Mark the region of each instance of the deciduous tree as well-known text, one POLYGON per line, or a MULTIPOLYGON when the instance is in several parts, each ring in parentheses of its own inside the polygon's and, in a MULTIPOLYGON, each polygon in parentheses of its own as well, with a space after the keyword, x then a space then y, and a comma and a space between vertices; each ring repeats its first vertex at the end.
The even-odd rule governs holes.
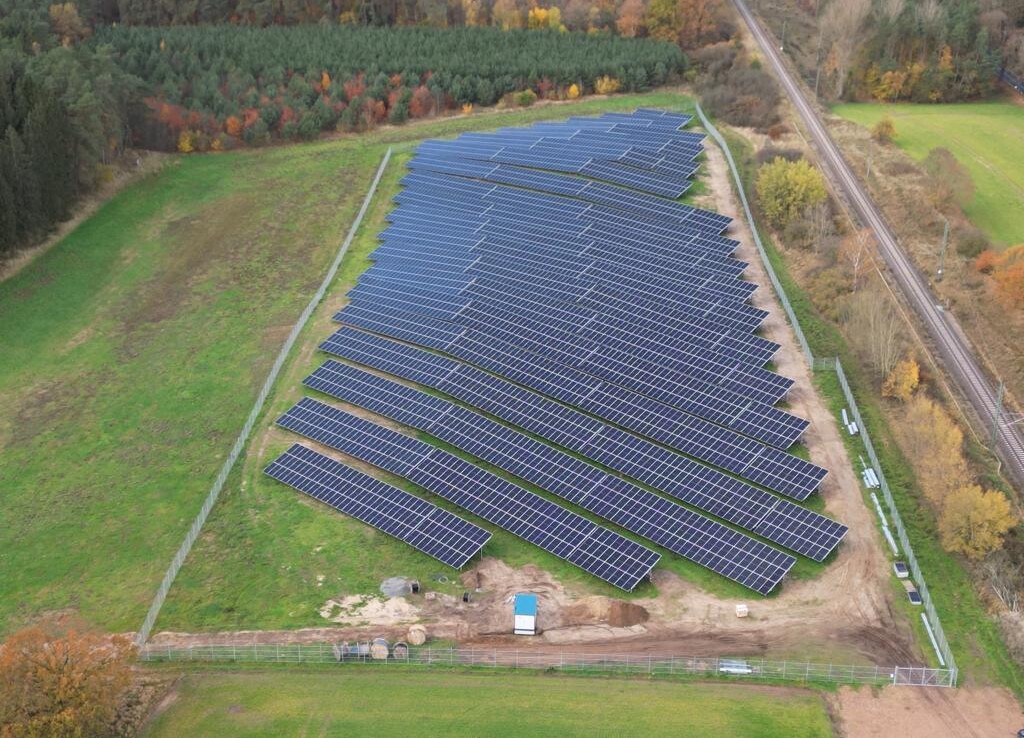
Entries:
POLYGON ((718 27, 718 20, 723 10, 721 0, 678 0, 679 13, 681 20, 680 30, 678 34, 678 42, 685 49, 691 49, 701 46, 709 39, 713 37, 718 27))
POLYGON ((983 491, 979 485, 967 485, 952 492, 945 501, 939 523, 941 542, 948 551, 961 553, 972 559, 979 559, 1001 548, 1004 536, 1017 522, 1007 499, 1001 492, 993 490, 983 491))
POLYGON ((883 396, 893 398, 905 402, 909 401, 920 382, 920 368, 916 360, 912 356, 899 361, 886 378, 882 390, 883 396))
POLYGON ((784 227, 793 220, 799 217, 809 208, 826 200, 827 194, 824 180, 820 172, 805 160, 791 161, 779 158, 761 166, 758 172, 756 187, 762 209, 771 223, 777 227, 784 227))
POLYGON ((61 637, 52 637, 39 628, 30 628, 11 635, 0 647, 0 734, 5 738, 90 738, 107 734, 115 714, 120 697, 130 682, 130 644, 122 636, 109 639, 98 635, 69 632, 61 637))
POLYGON ((963 455, 963 433, 943 408, 931 400, 919 394, 906 403, 906 415, 901 426, 905 449, 914 464, 920 486, 927 498, 941 510, 946 497, 953 490, 965 485, 967 470, 963 455))
POLYGON ((645 26, 652 37, 669 42, 677 42, 682 23, 682 19, 679 10, 678 0, 650 0, 644 21, 645 26))
POLYGON ((871 0, 842 0, 838 2, 830 2, 823 13, 820 22, 824 48, 830 49, 826 63, 826 71, 831 74, 836 98, 843 98, 848 76, 858 48, 864 37, 864 27, 872 8, 871 0))
POLYGON ((930 198, 935 207, 943 209, 954 203, 962 207, 970 202, 974 196, 974 183, 969 172, 947 148, 938 147, 931 150, 921 164, 928 175, 928 189, 930 198))
POLYGON ((627 37, 635 37, 641 34, 644 29, 644 20, 646 13, 646 7, 645 0, 625 0, 619 8, 616 23, 616 27, 620 34, 627 37))
POLYGON ((846 301, 843 313, 844 326, 852 344, 858 350, 866 354, 871 366, 880 378, 885 378, 895 369, 903 350, 899 318, 886 296, 877 284, 870 284, 865 288, 859 290, 846 301))

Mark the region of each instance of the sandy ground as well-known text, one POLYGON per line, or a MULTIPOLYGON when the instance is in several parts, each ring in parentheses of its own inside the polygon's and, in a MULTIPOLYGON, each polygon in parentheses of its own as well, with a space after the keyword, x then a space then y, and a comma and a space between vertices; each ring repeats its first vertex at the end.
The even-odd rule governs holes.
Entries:
POLYGON ((954 690, 890 687, 880 690, 865 688, 856 690, 844 687, 829 698, 839 738, 1004 738, 1012 738, 1024 724, 1024 713, 1008 690, 989 687, 962 687, 954 690))
POLYGON ((812 421, 806 440, 813 461, 831 470, 822 487, 827 513, 851 527, 836 557, 823 574, 812 580, 786 582, 780 595, 771 599, 722 600, 664 570, 654 570, 657 597, 629 602, 603 597, 576 597, 550 575, 531 566, 515 570, 494 559, 485 559, 463 575, 463 583, 474 595, 469 603, 429 590, 408 598, 407 607, 383 599, 360 604, 350 599, 340 606, 325 600, 324 611, 337 626, 299 630, 211 634, 160 633, 153 640, 158 644, 213 642, 233 643, 349 640, 384 635, 400 639, 412 619, 426 624, 432 637, 492 648, 514 643, 517 648, 701 655, 762 655, 813 660, 832 658, 885 665, 922 663, 922 658, 906 622, 892 613, 887 559, 871 511, 865 506, 856 475, 846 453, 836 423, 812 387, 811 378, 770 287, 729 184, 727 166, 719 149, 710 146, 706 151, 711 193, 702 204, 734 218, 731 235, 743 243, 738 256, 749 263, 748 278, 760 285, 752 301, 770 312, 763 333, 782 346, 776 358, 779 373, 797 380, 789 398, 791 411, 812 421), (541 637, 527 642, 509 637, 510 596, 521 590, 539 594, 541 637), (742 601, 751 608, 750 618, 735 618, 735 605, 742 601))

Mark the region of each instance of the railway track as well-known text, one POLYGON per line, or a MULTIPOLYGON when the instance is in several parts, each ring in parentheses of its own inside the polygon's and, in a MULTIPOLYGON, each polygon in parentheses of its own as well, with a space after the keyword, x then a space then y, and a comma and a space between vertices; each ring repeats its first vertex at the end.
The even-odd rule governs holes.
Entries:
MULTIPOLYGON (((997 402, 997 389, 982 369, 955 318, 938 305, 925 279, 902 250, 882 214, 843 157, 816 110, 784 63, 780 51, 753 15, 744 0, 732 0, 802 119, 818 150, 825 173, 845 195, 862 223, 874 232, 884 259, 908 303, 925 325, 944 365, 984 425, 981 433, 988 437, 995 421, 997 402)), ((1020 488, 1024 487, 1024 437, 1019 426, 1001 424, 997 430, 997 450, 1007 470, 1020 488)))

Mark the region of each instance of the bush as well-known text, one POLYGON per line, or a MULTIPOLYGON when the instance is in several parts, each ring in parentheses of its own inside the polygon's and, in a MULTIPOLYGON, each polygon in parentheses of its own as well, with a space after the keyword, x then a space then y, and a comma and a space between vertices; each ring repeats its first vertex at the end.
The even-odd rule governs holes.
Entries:
POLYGON ((734 63, 728 71, 720 75, 708 74, 698 86, 701 92, 702 104, 710 113, 732 125, 768 129, 779 121, 778 105, 780 97, 776 82, 767 72, 734 63))
POLYGON ((614 77, 605 75, 595 80, 594 86, 596 94, 611 94, 620 90, 621 86, 621 82, 614 77))
POLYGON ((514 98, 515 104, 521 107, 530 107, 537 99, 537 95, 533 90, 527 89, 515 94, 514 98))
POLYGON ((991 245, 988 238, 983 231, 971 225, 968 225, 958 231, 956 238, 956 249, 958 254, 965 258, 971 259, 977 257, 983 252, 989 249, 991 245))
POLYGON ((875 141, 884 144, 889 144, 894 140, 896 133, 895 125, 890 117, 884 117, 875 124, 871 130, 871 134, 875 141))
POLYGON ((776 227, 783 228, 801 217, 810 208, 827 200, 827 194, 824 179, 819 171, 805 160, 789 161, 781 158, 777 158, 771 162, 763 165, 759 168, 756 184, 756 189, 761 207, 767 219, 776 227))
POLYGON ((756 157, 757 164, 759 167, 778 158, 793 162, 803 159, 803 152, 798 149, 782 148, 768 145, 758 151, 756 157))

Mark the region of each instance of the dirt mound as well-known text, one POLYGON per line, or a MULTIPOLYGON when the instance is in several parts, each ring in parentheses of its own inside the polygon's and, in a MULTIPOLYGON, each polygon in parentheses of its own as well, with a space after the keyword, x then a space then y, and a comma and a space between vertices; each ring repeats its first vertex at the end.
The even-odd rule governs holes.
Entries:
POLYGON ((563 625, 570 626, 604 624, 614 627, 627 627, 636 625, 646 622, 650 616, 647 610, 639 605, 616 599, 600 596, 595 596, 582 599, 566 607, 563 614, 563 625))

